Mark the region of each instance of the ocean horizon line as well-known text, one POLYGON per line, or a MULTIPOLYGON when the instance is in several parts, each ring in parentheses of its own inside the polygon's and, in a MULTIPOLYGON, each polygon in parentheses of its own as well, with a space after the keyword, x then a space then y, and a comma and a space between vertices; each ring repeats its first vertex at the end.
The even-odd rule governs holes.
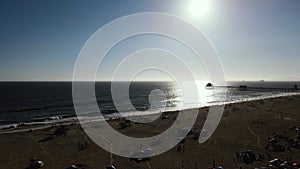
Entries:
MULTIPOLYGON (((94 81, 82 80, 78 81, 68 80, 0 80, 0 83, 11 82, 28 82, 32 83, 37 82, 35 83, 42 82, 175 82, 177 81, 167 80, 132 80, 134 81, 118 80, 113 81, 105 80, 98 80, 94 81)), ((300 82, 300 80, 262 80, 264 81, 260 80, 228 80, 224 82, 262 82, 260 83, 269 82, 300 82)), ((197 80, 195 81, 207 82, 211 82, 208 80, 197 80)), ((189 81, 191 80, 187 80, 185 81, 189 81)))

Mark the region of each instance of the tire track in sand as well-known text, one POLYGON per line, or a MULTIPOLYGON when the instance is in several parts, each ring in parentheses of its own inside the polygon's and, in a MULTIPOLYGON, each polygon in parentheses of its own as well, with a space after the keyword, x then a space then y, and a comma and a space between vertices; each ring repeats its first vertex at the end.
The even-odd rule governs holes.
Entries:
POLYGON ((249 125, 247 125, 247 127, 251 134, 256 137, 257 141, 256 144, 261 147, 263 147, 260 143, 261 140, 259 136, 253 131, 249 125))

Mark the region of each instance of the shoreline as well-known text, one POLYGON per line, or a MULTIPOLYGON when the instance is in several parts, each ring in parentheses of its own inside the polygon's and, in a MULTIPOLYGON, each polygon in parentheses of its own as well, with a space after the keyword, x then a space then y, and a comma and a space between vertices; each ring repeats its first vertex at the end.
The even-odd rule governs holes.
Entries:
MULTIPOLYGON (((237 104, 244 103, 253 102, 263 100, 270 100, 278 98, 284 98, 289 97, 300 96, 300 93, 280 93, 282 94, 277 94, 273 96, 269 96, 257 98, 252 98, 244 100, 230 101, 222 103, 218 103, 210 105, 207 105, 199 107, 181 109, 171 110, 167 110, 162 112, 158 112, 149 114, 144 114, 127 116, 123 117, 118 116, 106 117, 106 119, 87 120, 85 123, 94 122, 105 121, 103 120, 109 121, 116 120, 128 117, 138 117, 149 116, 161 113, 168 113, 166 114, 182 111, 198 109, 205 109, 209 108, 213 106, 220 106, 224 105, 224 106, 237 104)), ((33 122, 25 123, 25 122, 10 124, 6 125, 9 127, 5 128, 0 128, 0 135, 3 134, 15 133, 22 132, 27 132, 30 130, 40 130, 58 126, 61 125, 67 125, 80 124, 80 123, 77 116, 72 116, 74 117, 59 119, 62 121, 53 121, 37 122, 33 122)), ((117 113, 112 113, 114 114, 109 114, 108 116, 112 115, 117 113)))

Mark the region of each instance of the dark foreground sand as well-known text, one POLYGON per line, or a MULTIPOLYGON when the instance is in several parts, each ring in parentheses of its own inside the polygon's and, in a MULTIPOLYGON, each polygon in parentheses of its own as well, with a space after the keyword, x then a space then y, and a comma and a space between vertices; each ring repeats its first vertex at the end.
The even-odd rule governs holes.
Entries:
MULTIPOLYGON (((199 145, 198 140, 193 139, 193 135, 187 136, 182 146, 184 149, 178 153, 177 146, 163 154, 151 158, 147 161, 139 162, 131 161, 127 158, 119 157, 103 150, 87 137, 79 125, 70 125, 65 127, 69 129, 63 133, 55 133, 58 135, 47 140, 47 134, 53 134, 58 127, 55 127, 42 129, 31 132, 24 132, 0 134, 0 169, 22 169, 28 167, 30 158, 34 158, 45 161, 44 169, 63 169, 78 163, 85 164, 91 168, 102 169, 113 162, 117 169, 131 169, 135 168, 160 169, 173 168, 206 169, 213 166, 214 162, 216 166, 221 165, 228 169, 249 168, 254 168, 260 166, 267 166, 270 159, 278 157, 284 160, 296 161, 300 162, 300 149, 292 147, 282 152, 273 152, 271 144, 267 150, 268 139, 274 134, 296 138, 300 136, 300 132, 294 131, 288 128, 295 126, 300 126, 300 96, 293 96, 234 104, 227 105, 222 120, 213 136, 205 143, 199 145), (255 154, 261 154, 265 158, 261 161, 255 161, 250 164, 246 164, 238 160, 236 154, 246 149, 252 149, 255 154)), ((170 126, 176 117, 176 113, 169 113, 169 119, 159 119, 147 125, 137 124, 132 123, 130 127, 118 130, 126 135, 139 137, 156 135, 170 126)), ((208 112, 208 108, 199 109, 199 114, 195 127, 201 129, 208 112)), ((119 128, 120 120, 115 120, 110 122, 113 127, 119 128)), ((287 149, 287 142, 282 139, 278 142, 287 149)))

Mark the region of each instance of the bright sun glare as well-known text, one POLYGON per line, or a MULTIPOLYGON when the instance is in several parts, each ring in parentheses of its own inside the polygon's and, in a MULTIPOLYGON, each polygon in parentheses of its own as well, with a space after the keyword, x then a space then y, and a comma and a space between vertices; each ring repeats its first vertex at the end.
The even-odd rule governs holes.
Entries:
POLYGON ((192 17, 201 17, 206 14, 209 10, 210 5, 209 0, 191 0, 189 6, 189 11, 192 17))

